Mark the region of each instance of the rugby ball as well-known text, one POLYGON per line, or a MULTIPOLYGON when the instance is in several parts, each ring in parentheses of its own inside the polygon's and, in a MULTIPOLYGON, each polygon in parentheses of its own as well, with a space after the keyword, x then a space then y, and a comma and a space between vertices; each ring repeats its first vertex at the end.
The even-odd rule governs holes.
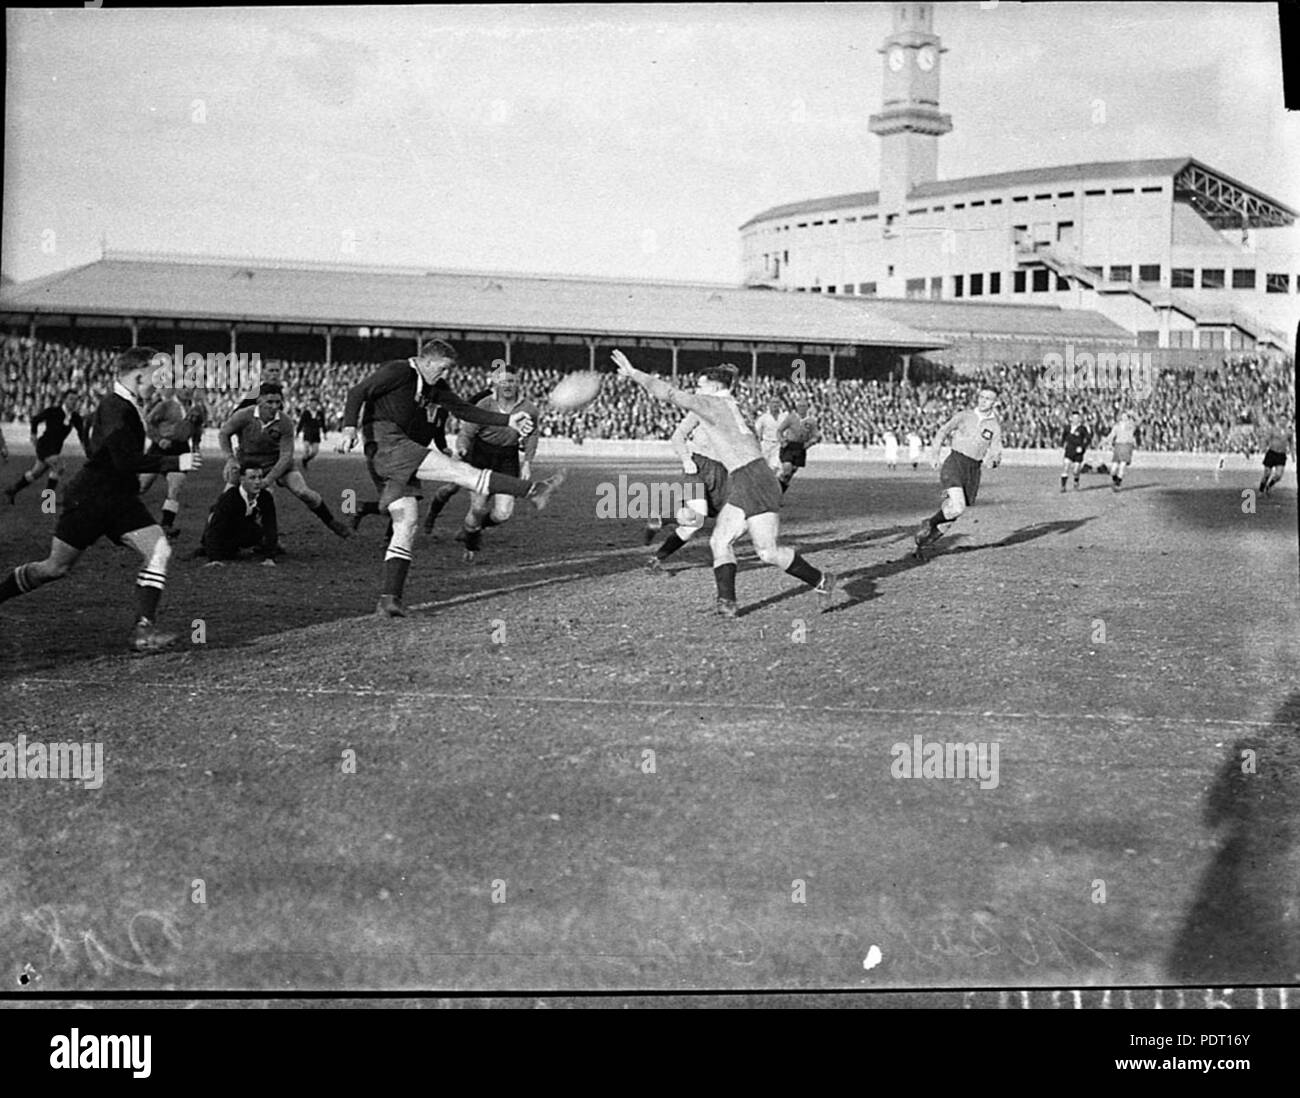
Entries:
POLYGON ((593 371, 579 371, 566 376, 554 387, 549 396, 550 405, 560 411, 569 412, 580 410, 594 401, 599 395, 601 387, 601 379, 599 374, 593 371))

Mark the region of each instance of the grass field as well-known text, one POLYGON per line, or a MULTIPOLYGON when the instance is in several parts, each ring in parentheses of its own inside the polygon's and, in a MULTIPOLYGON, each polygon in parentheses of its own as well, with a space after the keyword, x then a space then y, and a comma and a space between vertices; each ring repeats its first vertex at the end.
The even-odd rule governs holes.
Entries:
MULTIPOLYGON (((1099 475, 1061 496, 1054 469, 986 472, 982 497, 926 564, 909 559, 912 529, 939 501, 934 472, 815 466, 794 482, 782 518, 787 539, 845 581, 829 608, 789 577, 741 555, 739 619, 716 619, 705 539, 678 553, 670 577, 645 573, 639 521, 594 519, 598 482, 671 477, 667 466, 578 464, 551 508, 491 532, 479 564, 464 566, 451 537, 464 503, 448 507, 437 543, 418 542, 405 622, 375 619, 382 523, 343 543, 280 492, 286 559, 274 570, 249 562, 212 570, 188 559, 219 477, 212 463, 190 480, 162 619, 191 637, 199 620, 207 642, 148 659, 125 655, 135 558, 101 542, 65 582, 0 606, 0 740, 102 741, 103 788, 50 780, 0 780, 0 956, 11 987, 64 990, 893 988, 1297 981, 1300 977, 1300 720, 1295 476, 1247 515, 1240 492, 1258 481, 1255 465, 1213 476, 1151 468, 1140 458, 1118 496, 1099 475), (894 744, 996 743, 997 781, 893 777, 894 744)), ((0 566, 44 555, 52 527, 33 487, 0 514, 0 566)), ((359 458, 326 456, 308 478, 333 501, 365 480, 359 458)))

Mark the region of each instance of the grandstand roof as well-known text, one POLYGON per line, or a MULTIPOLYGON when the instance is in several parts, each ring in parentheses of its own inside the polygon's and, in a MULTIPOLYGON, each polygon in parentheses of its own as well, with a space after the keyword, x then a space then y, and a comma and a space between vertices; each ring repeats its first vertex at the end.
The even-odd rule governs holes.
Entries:
POLYGON ((335 266, 310 263, 108 253, 102 260, 0 290, 0 310, 16 313, 268 323, 474 331, 503 333, 779 343, 834 346, 871 345, 915 349, 942 347, 947 341, 908 326, 883 310, 847 309, 835 298, 706 284, 645 282, 573 277, 335 266))
MULTIPOLYGON (((1160 176, 1175 177, 1186 168, 1195 167, 1230 186, 1273 206, 1293 218, 1296 213, 1277 201, 1190 157, 1085 163, 991 174, 919 184, 909 192, 908 199, 914 200, 983 191, 1071 182, 1083 179, 1115 179, 1160 176)), ((857 206, 875 206, 878 202, 878 191, 866 191, 825 197, 773 207, 749 219, 741 228, 770 219, 823 212, 857 206)))
POLYGON ((1132 347, 1135 338, 1132 333, 1098 312, 1046 306, 921 299, 868 299, 841 298, 846 304, 871 305, 896 321, 949 340, 985 339, 1072 340, 1112 341, 1132 347))

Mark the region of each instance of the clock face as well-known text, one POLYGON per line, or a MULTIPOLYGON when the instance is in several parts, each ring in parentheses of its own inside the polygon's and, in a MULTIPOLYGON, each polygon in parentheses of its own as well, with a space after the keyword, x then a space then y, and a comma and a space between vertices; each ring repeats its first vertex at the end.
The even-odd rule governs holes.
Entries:
POLYGON ((904 53, 901 47, 895 46, 890 49, 888 55, 888 63, 891 70, 895 72, 901 71, 905 60, 904 53))
POLYGON ((917 58, 917 62, 920 68, 924 71, 928 71, 932 70, 935 64, 937 55, 935 49, 931 46, 925 46, 919 52, 917 58))

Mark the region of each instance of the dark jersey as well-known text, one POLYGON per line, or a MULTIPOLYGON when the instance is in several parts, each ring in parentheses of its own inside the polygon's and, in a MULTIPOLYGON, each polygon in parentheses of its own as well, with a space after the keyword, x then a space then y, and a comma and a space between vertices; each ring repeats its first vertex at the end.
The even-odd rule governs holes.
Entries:
POLYGON ((31 419, 31 432, 36 441, 36 449, 39 454, 52 455, 60 453, 68 436, 75 430, 85 449, 87 442, 85 425, 80 415, 74 411, 70 416, 65 413, 61 405, 47 407, 31 419))
MULTIPOLYGON (((446 426, 450 412, 445 406, 438 406, 433 416, 433 435, 432 440, 437 449, 445 454, 449 452, 446 441, 446 426)), ((476 405, 482 400, 491 395, 493 389, 489 387, 472 394, 468 399, 469 403, 476 405)))
POLYGON ((1061 443, 1067 453, 1081 453, 1087 450, 1091 444, 1092 438, 1089 430, 1085 424, 1073 430, 1067 428, 1062 435, 1061 443))
POLYGON ((425 410, 425 404, 436 404, 447 409, 463 421, 506 426, 509 416, 481 409, 457 396, 443 378, 427 386, 408 358, 387 363, 349 391, 343 422, 344 427, 356 427, 363 406, 373 407, 373 420, 392 423, 407 437, 423 446, 430 446, 434 438, 434 427, 425 410))
POLYGON ((299 418, 297 428, 298 432, 307 443, 320 443, 325 429, 325 420, 322 410, 304 409, 299 418))
POLYGON ((190 405, 186 412, 186 419, 188 435, 193 449, 197 451, 200 445, 207 420, 207 413, 204 406, 196 402, 190 405))
POLYGON ((103 398, 91 419, 87 449, 87 460, 68 488, 69 496, 94 495, 138 496, 139 490, 138 473, 176 472, 179 467, 178 457, 158 454, 145 455, 146 431, 143 415, 130 400, 114 393, 103 398))

